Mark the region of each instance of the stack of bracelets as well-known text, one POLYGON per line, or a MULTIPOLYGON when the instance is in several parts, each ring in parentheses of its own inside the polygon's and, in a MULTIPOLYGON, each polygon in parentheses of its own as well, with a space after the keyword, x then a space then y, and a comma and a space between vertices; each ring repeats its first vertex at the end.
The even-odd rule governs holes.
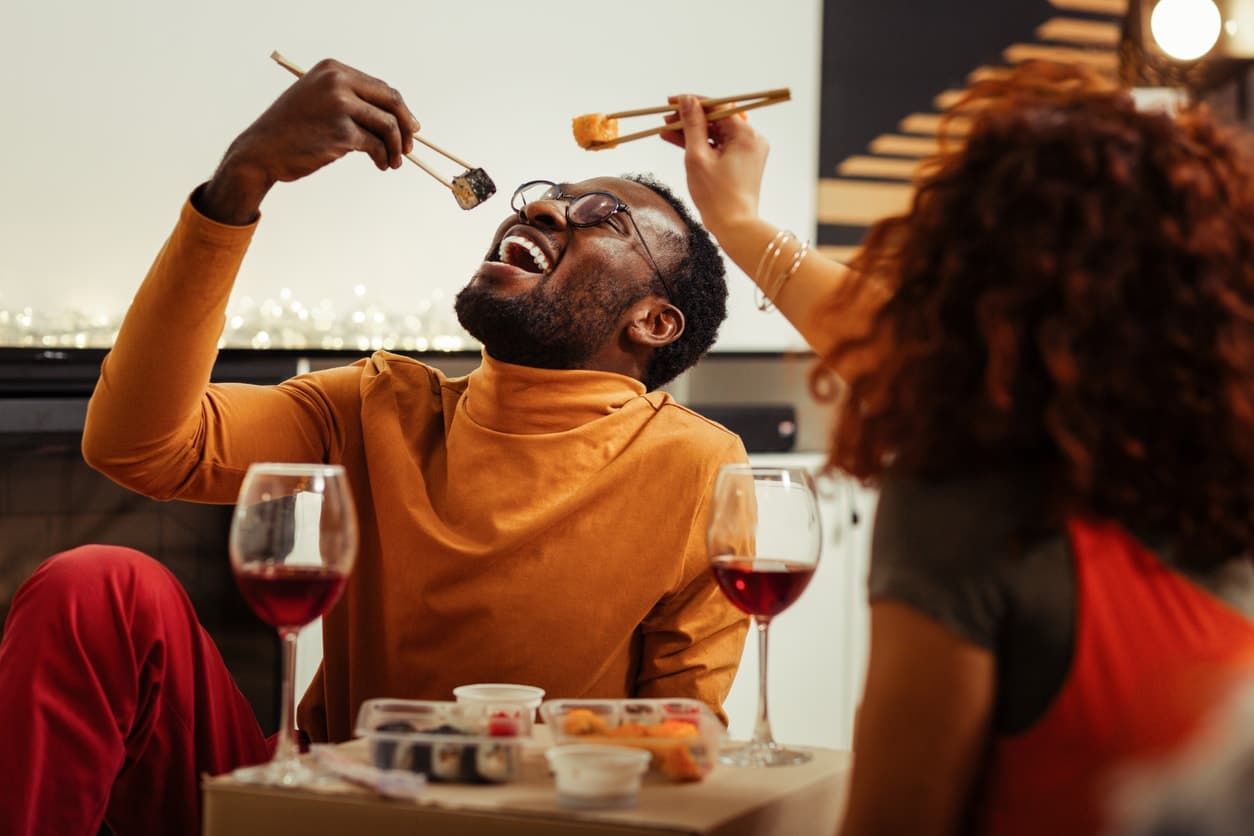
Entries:
POLYGON ((797 247, 787 268, 776 274, 776 265, 789 242, 798 242, 796 236, 788 230, 780 230, 765 249, 752 278, 757 287, 756 300, 758 309, 765 312, 773 309, 775 300, 785 285, 798 269, 810 249, 809 241, 803 242, 797 247))

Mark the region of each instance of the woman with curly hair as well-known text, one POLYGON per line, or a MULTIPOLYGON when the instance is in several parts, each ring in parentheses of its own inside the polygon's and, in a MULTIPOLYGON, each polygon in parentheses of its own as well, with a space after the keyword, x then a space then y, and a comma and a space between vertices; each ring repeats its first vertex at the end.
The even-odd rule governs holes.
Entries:
POLYGON ((1078 69, 1033 63, 973 89, 956 110, 970 129, 922 170, 909 211, 875 224, 849 268, 811 252, 758 216, 757 201, 768 145, 747 123, 733 119, 708 122, 695 98, 679 97, 683 131, 665 137, 685 147, 689 189, 707 227, 813 346, 823 362, 811 379, 816 396, 835 402, 829 464, 879 488, 870 570, 871 647, 844 833, 1095 833, 1109 824, 1105 797, 1120 768, 1176 748, 1254 651, 1254 165, 1231 136, 1200 109, 1176 116, 1138 111, 1129 95, 1078 69))

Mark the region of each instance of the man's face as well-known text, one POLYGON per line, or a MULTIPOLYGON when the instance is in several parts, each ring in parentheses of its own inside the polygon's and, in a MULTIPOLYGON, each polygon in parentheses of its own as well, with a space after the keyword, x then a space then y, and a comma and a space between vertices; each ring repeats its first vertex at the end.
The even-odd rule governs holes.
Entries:
POLYGON ((561 194, 574 196, 593 191, 608 191, 630 207, 632 213, 619 212, 596 226, 574 228, 566 222, 567 199, 534 201, 523 210, 523 219, 514 213, 501 224, 483 264, 457 297, 455 307, 460 323, 499 361, 542 368, 580 368, 618 332, 624 312, 649 292, 655 272, 632 226, 635 222, 662 270, 675 262, 672 240, 683 240, 686 231, 678 215, 660 196, 642 184, 618 178, 597 178, 577 183, 561 184, 561 194))

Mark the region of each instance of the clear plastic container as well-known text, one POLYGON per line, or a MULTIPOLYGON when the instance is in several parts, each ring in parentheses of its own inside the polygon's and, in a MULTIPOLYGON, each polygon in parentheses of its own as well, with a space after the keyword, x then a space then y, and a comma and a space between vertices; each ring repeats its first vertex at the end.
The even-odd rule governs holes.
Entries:
POLYGON ((543 702, 540 711, 556 745, 589 744, 626 746, 651 752, 651 769, 656 773, 675 781, 690 781, 702 779, 716 765, 719 748, 726 736, 726 728, 704 703, 690 699, 644 699, 598 700, 559 699, 543 702))
POLYGON ((538 687, 525 685, 501 683, 477 683, 458 686, 452 690, 457 702, 478 705, 493 713, 502 712, 512 713, 516 709, 522 710, 520 733, 525 736, 531 734, 536 710, 541 704, 546 691, 538 687))
POLYGON ((521 769, 523 736, 520 731, 525 726, 525 709, 488 708, 484 705, 451 702, 386 699, 366 700, 359 711, 354 734, 367 739, 371 762, 380 769, 403 769, 422 774, 434 781, 478 783, 504 783, 516 779, 521 769))

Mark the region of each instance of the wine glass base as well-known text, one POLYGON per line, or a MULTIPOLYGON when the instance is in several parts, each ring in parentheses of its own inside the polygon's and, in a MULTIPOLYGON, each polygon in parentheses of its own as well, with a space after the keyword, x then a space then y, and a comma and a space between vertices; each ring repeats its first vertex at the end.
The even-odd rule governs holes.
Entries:
POLYGON ((273 761, 253 766, 237 768, 231 773, 233 778, 241 783, 277 787, 310 787, 326 781, 326 776, 308 766, 299 759, 284 761, 273 761))
POLYGON ((719 762, 726 765, 744 767, 771 767, 803 764, 811 760, 813 756, 810 752, 782 747, 775 743, 763 744, 750 743, 733 749, 725 750, 719 754, 719 762))

